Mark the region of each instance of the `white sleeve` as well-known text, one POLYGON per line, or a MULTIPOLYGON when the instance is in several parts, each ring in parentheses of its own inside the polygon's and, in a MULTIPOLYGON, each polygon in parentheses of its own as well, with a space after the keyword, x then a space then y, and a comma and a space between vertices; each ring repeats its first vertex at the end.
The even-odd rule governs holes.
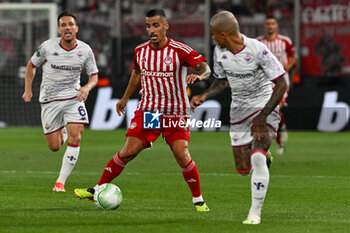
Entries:
POLYGON ((265 44, 261 43, 260 44, 257 50, 257 57, 259 65, 261 66, 268 79, 271 81, 273 81, 285 74, 285 71, 282 65, 275 56, 267 47, 265 44))
POLYGON ((46 51, 47 41, 44 41, 35 52, 31 58, 31 63, 37 67, 41 66, 46 60, 46 51))
POLYGON ((98 72, 98 70, 95 59, 94 54, 91 48, 89 48, 87 59, 86 58, 85 65, 86 71, 89 76, 95 74, 99 73, 98 72))
POLYGON ((213 75, 215 78, 220 79, 226 78, 226 75, 224 70, 222 66, 220 61, 218 61, 218 57, 217 53, 219 52, 217 48, 215 48, 213 58, 213 66, 214 70, 213 75))

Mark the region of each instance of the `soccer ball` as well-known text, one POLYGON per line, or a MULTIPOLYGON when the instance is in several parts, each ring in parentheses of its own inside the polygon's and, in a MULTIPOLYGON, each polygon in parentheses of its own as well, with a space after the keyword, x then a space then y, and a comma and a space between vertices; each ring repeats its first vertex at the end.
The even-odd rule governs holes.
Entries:
POLYGON ((97 207, 104 210, 112 210, 118 208, 122 201, 122 193, 120 189, 120 188, 113 184, 109 183, 105 183, 98 187, 94 194, 94 201, 97 207))

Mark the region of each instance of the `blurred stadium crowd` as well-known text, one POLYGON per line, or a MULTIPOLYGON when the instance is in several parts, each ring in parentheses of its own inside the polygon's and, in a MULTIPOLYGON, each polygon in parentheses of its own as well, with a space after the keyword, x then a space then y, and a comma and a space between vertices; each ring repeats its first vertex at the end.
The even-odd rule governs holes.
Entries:
MULTIPOLYGON (((78 0, 74 1, 62 0, 52 0, 12 1, 0 0, 0 3, 57 3, 59 10, 70 10, 77 14, 80 30, 78 34, 78 38, 89 43, 94 51, 100 72, 100 77, 108 77, 112 82, 117 79, 118 83, 127 81, 128 77, 132 68, 133 49, 140 43, 148 39, 144 29, 144 20, 145 12, 150 9, 155 7, 164 8, 169 19, 171 27, 168 34, 174 38, 186 42, 198 51, 204 53, 204 26, 206 5, 204 0, 195 0, 191 1, 183 0, 175 1, 161 0, 157 1, 153 0, 121 0, 122 24, 122 65, 123 69, 118 71, 119 78, 115 77, 113 70, 112 37, 112 23, 115 6, 115 0, 78 0)), ((254 37, 264 34, 262 23, 266 15, 272 14, 280 21, 281 29, 281 33, 285 34, 293 38, 293 0, 282 1, 274 0, 211 0, 211 15, 221 10, 230 10, 240 18, 241 29, 243 33, 249 36, 254 37)), ((23 57, 21 47, 14 42, 3 38, 0 48, 0 53, 4 55, 0 67, 5 65, 8 60, 15 59, 23 57)), ((42 33, 34 36, 34 48, 44 41, 47 34, 42 33)), ((39 22, 35 25, 41 30, 45 30, 39 22)), ((21 62, 25 65, 26 59, 17 62, 21 62)), ((17 75, 17 70, 12 72, 17 75)))

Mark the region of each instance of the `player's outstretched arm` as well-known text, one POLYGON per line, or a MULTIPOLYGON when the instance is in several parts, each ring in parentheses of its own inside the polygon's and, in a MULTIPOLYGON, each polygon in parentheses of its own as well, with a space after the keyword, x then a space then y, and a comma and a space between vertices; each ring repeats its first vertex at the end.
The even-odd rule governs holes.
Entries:
POLYGON ((198 63, 196 67, 195 67, 198 72, 198 74, 189 74, 186 78, 186 83, 188 84, 192 84, 197 81, 201 81, 206 80, 210 77, 211 72, 210 68, 206 62, 202 62, 198 63))
POLYGON ((196 96, 193 96, 191 100, 191 108, 194 109, 198 106, 202 104, 205 100, 212 98, 223 91, 225 89, 229 86, 228 85, 227 79, 215 79, 211 86, 205 91, 201 94, 196 96))
POLYGON ((92 75, 90 75, 88 83, 82 87, 78 88, 75 89, 78 91, 79 91, 79 93, 77 97, 79 101, 83 101, 84 102, 86 101, 90 91, 97 85, 98 79, 98 75, 96 74, 92 75))
POLYGON ((125 113, 125 107, 130 97, 139 86, 140 86, 141 82, 141 72, 138 70, 133 70, 133 71, 130 78, 128 86, 122 98, 116 105, 116 110, 118 115, 120 116, 120 115, 125 113))
POLYGON ((273 111, 280 102, 282 99, 285 92, 287 88, 287 85, 285 80, 282 75, 276 82, 271 97, 268 102, 259 114, 251 121, 247 124, 252 126, 251 129, 251 134, 254 138, 259 140, 263 137, 265 132, 266 132, 266 119, 269 114, 273 111))
POLYGON ((32 93, 32 83, 35 76, 36 70, 36 66, 33 65, 29 59, 27 66, 26 65, 25 76, 25 90, 23 96, 22 94, 22 99, 26 102, 30 102, 33 94, 32 93))

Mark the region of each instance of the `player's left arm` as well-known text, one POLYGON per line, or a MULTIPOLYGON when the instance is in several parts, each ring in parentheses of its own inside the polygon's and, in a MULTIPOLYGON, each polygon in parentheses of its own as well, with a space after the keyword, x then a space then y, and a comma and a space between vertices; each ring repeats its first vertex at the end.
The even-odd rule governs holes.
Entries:
POLYGON ((296 63, 297 59, 294 47, 291 40, 289 38, 286 42, 286 51, 288 58, 288 63, 285 65, 284 66, 285 71, 288 72, 289 72, 296 63))
POLYGON ((277 106, 280 103, 287 88, 287 84, 285 80, 282 74, 282 76, 278 78, 275 82, 275 86, 274 87, 273 92, 269 100, 265 106, 261 111, 254 119, 247 124, 251 126, 251 133, 254 138, 260 140, 264 135, 265 134, 267 125, 266 124, 267 117, 277 106))
POLYGON ((77 97, 79 101, 83 101, 84 102, 86 101, 90 91, 97 85, 98 79, 98 75, 97 73, 89 76, 89 80, 87 84, 79 88, 76 88, 77 92, 78 90, 79 92, 77 97))
POLYGON ((286 72, 289 72, 296 63, 297 60, 295 52, 293 55, 289 56, 288 57, 289 62, 284 66, 284 68, 286 72))
POLYGON ((211 72, 211 70, 206 62, 203 61, 198 63, 195 68, 198 72, 198 74, 189 74, 186 78, 186 83, 188 84, 192 84, 197 81, 201 81, 209 79, 211 72))
POLYGON ((90 91, 97 85, 98 79, 98 69, 96 63, 95 57, 93 52, 91 48, 89 47, 87 58, 84 64, 86 71, 89 76, 89 80, 88 80, 87 84, 79 88, 76 88, 77 91, 79 91, 77 98, 78 98, 78 101, 82 101, 84 102, 86 101, 90 91))

